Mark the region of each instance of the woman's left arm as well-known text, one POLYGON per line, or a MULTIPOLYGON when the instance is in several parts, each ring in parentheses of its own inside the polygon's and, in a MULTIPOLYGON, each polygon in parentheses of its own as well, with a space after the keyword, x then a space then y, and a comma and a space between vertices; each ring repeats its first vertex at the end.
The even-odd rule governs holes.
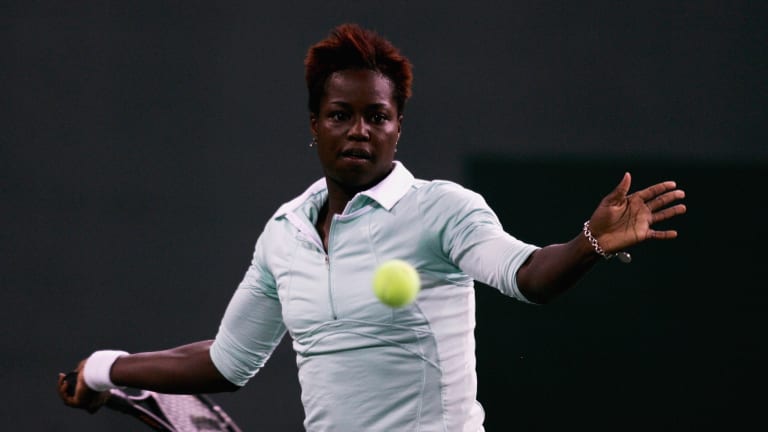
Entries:
POLYGON ((527 299, 537 303, 546 303, 574 285, 601 257, 597 250, 609 255, 649 239, 672 239, 677 237, 676 230, 655 230, 651 227, 656 223, 686 213, 686 206, 677 202, 685 197, 684 191, 677 188, 676 182, 670 181, 662 182, 630 194, 631 176, 626 173, 617 187, 602 200, 590 218, 587 227, 596 245, 582 232, 567 243, 549 245, 534 252, 517 272, 517 280, 518 286, 527 299))

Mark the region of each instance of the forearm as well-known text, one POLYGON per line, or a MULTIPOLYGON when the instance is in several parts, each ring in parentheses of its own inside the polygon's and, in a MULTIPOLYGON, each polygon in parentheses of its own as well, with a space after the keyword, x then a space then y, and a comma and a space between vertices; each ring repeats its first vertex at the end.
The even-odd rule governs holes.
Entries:
POLYGON ((168 350, 133 354, 118 358, 113 365, 110 373, 111 381, 117 385, 145 389, 165 393, 186 394, 211 393, 237 390, 239 388, 221 375, 211 360, 209 352, 212 340, 208 340, 185 345, 168 350))
POLYGON ((580 278, 584 276, 601 257, 594 250, 586 238, 582 235, 578 235, 566 243, 549 245, 534 252, 517 272, 517 281, 519 289, 528 300, 543 304, 547 303, 576 284, 580 278))

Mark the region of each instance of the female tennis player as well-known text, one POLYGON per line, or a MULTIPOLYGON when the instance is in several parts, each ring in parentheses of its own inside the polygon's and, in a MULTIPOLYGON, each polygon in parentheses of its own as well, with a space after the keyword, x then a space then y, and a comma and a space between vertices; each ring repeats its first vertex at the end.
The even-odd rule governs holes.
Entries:
MULTIPOLYGON (((278 208, 256 242, 252 262, 226 310, 215 339, 158 352, 96 351, 78 365, 79 376, 73 396, 69 396, 63 374, 59 380, 59 394, 67 405, 95 411, 104 400, 105 391, 116 386, 129 386, 167 393, 207 393, 237 390, 258 372, 287 331, 294 342, 307 431, 483 431, 484 412, 476 399, 474 279, 483 282, 520 301, 545 304, 574 285, 595 264, 645 240, 676 238, 675 230, 654 230, 654 224, 685 213, 684 192, 669 180, 630 193, 631 177, 627 172, 584 221, 571 221, 578 235, 562 243, 541 247, 522 242, 504 230, 482 196, 452 182, 419 180, 395 157, 404 122, 404 109, 411 92, 411 64, 386 38, 356 25, 342 25, 309 49, 304 65, 309 96, 309 126, 324 177, 278 208), (423 284, 415 302, 394 310, 378 301, 371 290, 372 273, 380 263, 397 257, 415 266, 423 284)), ((505 185, 510 194, 527 185, 505 185)))

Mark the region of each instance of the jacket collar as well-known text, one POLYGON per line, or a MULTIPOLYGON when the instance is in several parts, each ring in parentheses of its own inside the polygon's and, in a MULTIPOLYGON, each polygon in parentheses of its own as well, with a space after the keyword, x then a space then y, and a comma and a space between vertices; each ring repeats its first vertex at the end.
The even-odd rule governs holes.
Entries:
MULTIPOLYGON (((371 188, 358 194, 369 198, 377 202, 380 206, 388 211, 405 195, 414 182, 414 176, 407 170, 403 164, 398 161, 394 161, 395 166, 388 176, 371 188)), ((325 178, 321 178, 316 181, 300 195, 292 200, 282 205, 275 214, 273 218, 278 218, 296 210, 306 203, 306 202, 319 194, 327 195, 327 186, 325 178)), ((350 201, 355 201, 355 197, 350 201)))

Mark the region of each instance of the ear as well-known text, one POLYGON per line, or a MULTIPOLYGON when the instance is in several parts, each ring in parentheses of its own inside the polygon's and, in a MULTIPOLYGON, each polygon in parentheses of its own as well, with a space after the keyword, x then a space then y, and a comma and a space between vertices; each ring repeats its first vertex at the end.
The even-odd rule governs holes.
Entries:
POLYGON ((318 124, 318 119, 316 114, 314 113, 310 113, 310 128, 312 136, 317 137, 318 124))
POLYGON ((398 122, 397 126, 398 138, 401 133, 402 129, 403 116, 402 114, 398 116, 397 122, 398 122))

